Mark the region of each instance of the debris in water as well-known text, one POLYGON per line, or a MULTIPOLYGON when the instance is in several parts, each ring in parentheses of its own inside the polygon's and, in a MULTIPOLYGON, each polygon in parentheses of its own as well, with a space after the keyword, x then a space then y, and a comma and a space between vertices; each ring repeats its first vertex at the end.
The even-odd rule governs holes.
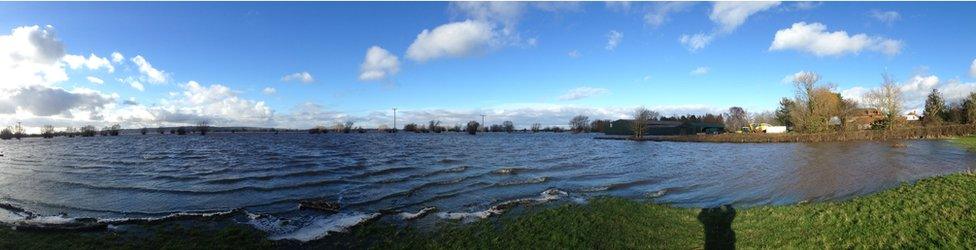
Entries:
POLYGON ((300 209, 311 209, 334 213, 338 212, 340 208, 339 204, 336 202, 330 201, 323 199, 311 199, 299 201, 300 209))

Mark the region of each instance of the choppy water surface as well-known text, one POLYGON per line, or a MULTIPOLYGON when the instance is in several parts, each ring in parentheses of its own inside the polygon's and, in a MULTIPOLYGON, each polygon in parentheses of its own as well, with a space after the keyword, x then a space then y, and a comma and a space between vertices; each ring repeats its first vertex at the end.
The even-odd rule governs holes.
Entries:
POLYGON ((187 212, 243 211, 249 219, 245 222, 270 232, 273 238, 308 240, 376 216, 400 216, 407 219, 430 206, 439 211, 428 216, 443 219, 471 219, 498 213, 497 205, 509 202, 543 202, 555 199, 580 200, 599 195, 648 198, 681 206, 703 207, 727 204, 746 206, 843 199, 878 191, 909 181, 976 168, 976 156, 945 141, 908 141, 903 149, 875 142, 795 144, 726 144, 593 140, 594 135, 552 134, 401 134, 217 134, 205 136, 133 135, 114 137, 34 139, 0 141, 0 203, 12 205, 0 211, 0 222, 22 219, 25 214, 8 208, 15 207, 41 215, 68 214, 47 220, 80 217, 102 218, 106 221, 123 221, 127 218, 157 218, 187 212), (339 215, 298 209, 297 200, 319 198, 337 201, 343 206, 339 215))

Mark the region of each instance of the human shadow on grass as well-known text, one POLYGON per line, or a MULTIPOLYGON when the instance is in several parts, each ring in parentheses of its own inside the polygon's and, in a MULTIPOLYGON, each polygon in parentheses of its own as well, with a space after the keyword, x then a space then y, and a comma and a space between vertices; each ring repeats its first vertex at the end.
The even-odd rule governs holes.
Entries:
POLYGON ((702 208, 697 218, 703 224, 705 235, 705 242, 704 249, 735 249, 735 234, 731 226, 736 214, 735 209, 729 205, 722 205, 724 206, 709 208, 702 208))

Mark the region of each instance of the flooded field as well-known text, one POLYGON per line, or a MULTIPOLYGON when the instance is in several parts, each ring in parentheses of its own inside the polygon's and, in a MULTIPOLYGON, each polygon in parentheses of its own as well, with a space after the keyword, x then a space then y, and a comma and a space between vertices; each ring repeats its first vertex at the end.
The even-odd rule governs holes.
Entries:
POLYGON ((329 134, 321 135, 295 134, 216 134, 204 136, 134 135, 111 137, 7 140, 0 142, 0 207, 0 222, 54 224, 89 217, 108 224, 187 216, 204 216, 237 213, 235 220, 268 232, 275 239, 310 240, 371 218, 384 217, 403 221, 423 217, 432 220, 475 220, 504 212, 509 205, 553 201, 582 202, 591 197, 604 195, 653 200, 685 207, 708 207, 726 204, 746 206, 839 200, 880 191, 903 182, 976 168, 976 155, 940 140, 905 141, 906 147, 892 147, 890 142, 735 144, 594 140, 595 134, 454 134, 329 134), (299 209, 299 200, 316 199, 338 202, 341 207, 336 214, 299 209))

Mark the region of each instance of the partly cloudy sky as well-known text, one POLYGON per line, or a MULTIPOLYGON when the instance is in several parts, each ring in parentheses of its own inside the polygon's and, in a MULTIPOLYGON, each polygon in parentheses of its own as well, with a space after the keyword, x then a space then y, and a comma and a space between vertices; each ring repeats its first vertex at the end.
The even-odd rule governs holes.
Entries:
POLYGON ((520 128, 536 122, 548 125, 565 125, 572 116, 580 114, 609 119, 627 118, 635 107, 645 106, 665 114, 720 112, 734 105, 758 112, 775 109, 779 99, 794 93, 789 79, 802 72, 817 72, 840 93, 855 98, 880 84, 883 72, 894 76, 905 93, 905 105, 911 110, 920 108, 925 94, 937 87, 952 102, 976 89, 976 35, 971 24, 976 23, 976 3, 958 2, 927 3, 907 2, 852 3, 848 2, 705 2, 521 3, 515 2, 219 3, 4 3, 0 3, 0 126, 21 122, 29 127, 121 124, 128 128, 192 124, 205 119, 218 126, 250 126, 300 128, 351 121, 369 128, 392 123, 392 108, 398 108, 399 125, 436 119, 450 125, 480 118, 484 113, 491 124, 512 119, 520 128))

